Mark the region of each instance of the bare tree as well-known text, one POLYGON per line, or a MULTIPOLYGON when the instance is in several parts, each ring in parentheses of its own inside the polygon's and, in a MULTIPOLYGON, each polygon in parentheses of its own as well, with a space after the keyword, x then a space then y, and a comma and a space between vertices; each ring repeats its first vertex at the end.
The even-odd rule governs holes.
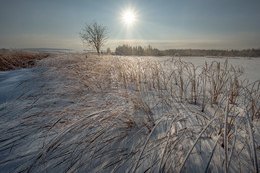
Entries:
POLYGON ((86 24, 84 28, 83 27, 83 32, 80 32, 80 36, 82 39, 83 43, 87 44, 89 46, 94 47, 92 48, 96 49, 97 53, 100 54, 100 50, 102 46, 103 46, 105 42, 108 38, 107 34, 107 30, 105 26, 97 24, 98 23, 94 22, 91 24, 86 24))

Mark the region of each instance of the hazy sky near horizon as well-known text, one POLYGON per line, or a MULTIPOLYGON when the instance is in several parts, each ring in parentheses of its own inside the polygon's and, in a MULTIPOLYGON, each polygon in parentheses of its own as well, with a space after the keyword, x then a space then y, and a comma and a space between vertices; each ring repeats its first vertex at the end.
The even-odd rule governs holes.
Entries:
POLYGON ((260 48, 260 0, 160 0, 74 0, 0 0, 0 18, 1 22, 0 31, 0 48, 70 48, 78 50, 86 49, 83 45, 79 33, 86 23, 96 22, 106 26, 109 33, 109 40, 105 46, 113 49, 118 45, 122 44, 141 45, 151 45, 160 49, 178 48, 219 49, 235 49, 260 48), (126 27, 121 20, 122 13, 130 7, 136 14, 136 20, 131 27, 126 27))

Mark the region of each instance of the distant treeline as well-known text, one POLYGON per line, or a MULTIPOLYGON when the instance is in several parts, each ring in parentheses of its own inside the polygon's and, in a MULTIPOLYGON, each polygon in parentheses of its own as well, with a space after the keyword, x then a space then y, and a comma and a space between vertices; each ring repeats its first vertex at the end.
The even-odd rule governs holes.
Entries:
POLYGON ((152 48, 152 46, 148 45, 148 47, 136 46, 132 46, 125 44, 117 47, 114 54, 119 55, 126 55, 147 56, 171 56, 175 55, 184 56, 217 56, 219 57, 223 56, 234 57, 260 57, 260 48, 256 49, 235 50, 217 50, 213 49, 209 50, 197 49, 176 49, 160 50, 156 48, 152 48))
POLYGON ((130 55, 147 56, 164 56, 163 51, 159 50, 160 49, 152 48, 149 44, 148 47, 144 47, 144 48, 141 46, 133 46, 133 47, 129 45, 125 44, 121 46, 118 46, 115 50, 115 54, 120 55, 130 55))

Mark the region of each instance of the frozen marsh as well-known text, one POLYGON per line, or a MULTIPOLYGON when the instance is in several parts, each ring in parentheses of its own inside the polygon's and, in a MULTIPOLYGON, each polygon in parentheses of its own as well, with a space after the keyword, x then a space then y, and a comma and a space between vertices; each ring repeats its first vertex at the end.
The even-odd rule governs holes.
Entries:
POLYGON ((34 68, 0 72, 0 172, 192 172, 258 172, 260 164, 260 126, 259 122, 260 98, 259 58, 248 59, 242 58, 217 59, 197 57, 185 58, 177 58, 165 57, 161 58, 149 57, 90 56, 86 58, 83 54, 60 54, 40 60, 34 68))

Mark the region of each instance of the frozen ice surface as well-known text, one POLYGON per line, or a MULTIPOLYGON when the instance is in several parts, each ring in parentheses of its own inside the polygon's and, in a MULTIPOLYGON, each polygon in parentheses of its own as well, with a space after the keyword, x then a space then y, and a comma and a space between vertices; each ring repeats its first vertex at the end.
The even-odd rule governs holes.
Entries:
POLYGON ((33 69, 35 68, 31 68, 29 69, 21 69, 17 70, 0 72, 0 103, 6 102, 7 101, 13 99, 21 93, 22 92, 16 89, 19 85, 27 80, 30 80, 34 74, 33 69))

